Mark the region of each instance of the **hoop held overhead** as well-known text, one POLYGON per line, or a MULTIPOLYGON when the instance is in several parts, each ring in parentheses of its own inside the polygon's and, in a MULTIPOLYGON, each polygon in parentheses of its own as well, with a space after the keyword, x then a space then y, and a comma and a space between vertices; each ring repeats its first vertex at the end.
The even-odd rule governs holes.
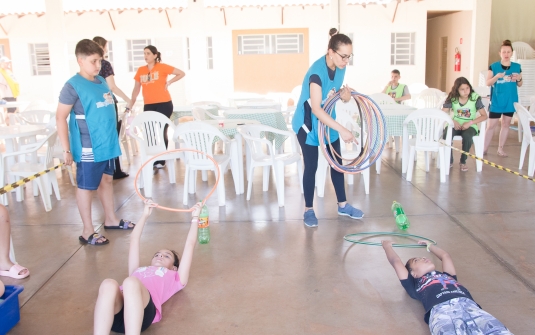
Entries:
MULTIPOLYGON (((352 243, 359 244, 377 246, 382 246, 381 242, 371 242, 359 240, 355 240, 348 238, 354 236, 395 236, 411 238, 415 238, 428 241, 434 245, 438 244, 434 240, 421 236, 417 235, 401 233, 393 232, 363 232, 361 233, 348 234, 344 236, 344 240, 352 243)), ((417 248, 426 248, 426 245, 416 244, 392 244, 392 247, 417 248)))
MULTIPOLYGON (((217 177, 214 186, 204 199, 202 201, 203 206, 206 201, 214 192, 217 188, 220 178, 220 174, 221 172, 218 164, 213 157, 210 156, 201 151, 193 149, 184 148, 182 149, 177 149, 166 151, 152 157, 141 165, 141 166, 137 172, 134 181, 134 187, 137 195, 144 201, 147 199, 140 193, 137 183, 140 174, 144 167, 148 164, 154 161, 156 158, 176 152, 182 152, 186 151, 199 153, 203 155, 212 161, 217 169, 217 177)), ((194 207, 187 209, 183 209, 171 208, 159 205, 155 207, 165 210, 175 212, 192 212, 194 207)), ((188 187, 185 184, 184 187, 188 187)))

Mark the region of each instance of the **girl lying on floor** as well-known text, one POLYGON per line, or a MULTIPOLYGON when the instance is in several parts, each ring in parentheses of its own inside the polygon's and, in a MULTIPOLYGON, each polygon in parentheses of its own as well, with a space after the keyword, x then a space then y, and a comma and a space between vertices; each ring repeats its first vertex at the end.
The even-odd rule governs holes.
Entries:
POLYGON ((152 259, 150 266, 139 267, 139 259, 140 237, 145 224, 153 208, 158 205, 146 199, 143 214, 132 232, 129 253, 129 276, 123 281, 123 285, 119 286, 118 282, 112 279, 105 279, 100 286, 94 314, 94 334, 109 334, 111 330, 118 333, 137 334, 146 329, 153 323, 159 322, 162 317, 162 304, 179 291, 185 287, 188 281, 193 251, 197 238, 198 217, 202 206, 201 203, 196 204, 193 211, 191 225, 186 241, 181 261, 175 251, 164 249, 157 251, 152 259))

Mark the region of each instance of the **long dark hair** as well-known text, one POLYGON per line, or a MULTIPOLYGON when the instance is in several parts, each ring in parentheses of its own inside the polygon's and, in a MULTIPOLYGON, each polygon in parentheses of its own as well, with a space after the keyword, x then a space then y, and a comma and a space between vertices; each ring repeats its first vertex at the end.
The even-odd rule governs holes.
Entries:
POLYGON ((145 49, 149 49, 151 53, 156 55, 156 59, 155 60, 156 62, 160 62, 162 61, 161 54, 157 49, 156 47, 152 45, 149 45, 144 48, 145 49))
POLYGON ((172 250, 170 250, 174 257, 174 261, 173 265, 178 269, 180 260, 179 259, 178 253, 176 251, 172 250))
POLYGON ((97 43, 99 45, 104 49, 107 43, 108 43, 106 39, 102 37, 98 36, 95 36, 93 39, 93 41, 97 43))
POLYGON ((475 101, 476 100, 472 99, 472 95, 474 92, 473 88, 469 81, 464 77, 460 77, 455 80, 455 81, 453 86, 446 100, 446 102, 450 103, 454 101, 454 100, 458 101, 460 97, 459 90, 460 86, 464 84, 468 85, 470 89, 469 99, 473 101, 475 101))
POLYGON ((328 48, 334 51, 336 51, 339 49, 340 45, 352 45, 352 42, 350 38, 346 35, 340 33, 335 29, 337 28, 330 28, 332 29, 328 32, 331 37, 329 41, 328 48))

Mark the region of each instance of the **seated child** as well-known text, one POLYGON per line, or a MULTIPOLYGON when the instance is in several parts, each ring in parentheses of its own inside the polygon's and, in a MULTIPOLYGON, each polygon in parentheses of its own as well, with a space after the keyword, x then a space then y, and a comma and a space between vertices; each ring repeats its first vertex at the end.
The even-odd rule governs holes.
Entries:
POLYGON ((382 92, 383 93, 387 94, 393 98, 397 103, 401 103, 401 101, 407 100, 411 98, 411 95, 407 86, 399 83, 400 78, 400 70, 394 69, 391 73, 391 80, 385 87, 382 92))
MULTIPOLYGON (((11 238, 10 228, 9 213, 5 206, 0 205, 0 276, 4 276, 9 277, 16 279, 23 279, 31 275, 28 269, 18 264, 14 264, 10 259, 9 255, 10 249, 10 236, 11 238)), ((2 286, 0 297, 3 293, 3 283, 2 286)))
POLYGON ((143 214, 131 234, 128 269, 130 274, 123 282, 121 287, 114 279, 105 279, 101 284, 95 308, 94 319, 94 334, 109 334, 111 330, 120 333, 138 333, 145 330, 153 323, 159 322, 162 317, 162 305, 172 296, 185 287, 188 281, 194 247, 197 239, 198 217, 202 206, 201 203, 196 204, 193 211, 191 225, 186 241, 180 266, 177 252, 166 249, 162 249, 156 252, 149 266, 139 267, 140 237, 146 221, 156 204, 146 199, 143 214))
POLYGON ((435 265, 427 258, 418 257, 409 259, 405 265, 393 249, 391 241, 382 241, 382 245, 388 259, 406 291, 413 298, 421 301, 426 311, 424 318, 425 322, 429 324, 431 334, 436 335, 479 334, 484 335, 501 335, 512 334, 501 322, 485 311, 475 302, 467 289, 457 282, 456 272, 450 255, 445 251, 434 245, 425 241, 419 241, 418 244, 427 244, 427 249, 442 261, 443 272, 435 271, 435 265))
MULTIPOLYGON (((454 128, 452 131, 452 138, 458 135, 462 136, 462 151, 469 152, 473 142, 473 136, 477 136, 479 132, 477 123, 487 120, 487 113, 479 95, 475 93, 471 85, 467 79, 463 77, 459 77, 455 81, 451 91, 445 101, 443 106, 443 110, 448 113, 453 109, 453 118, 454 128)), ((467 155, 462 153, 460 161, 460 168, 464 173, 468 170, 466 163, 467 155)), ((450 168, 453 163, 453 155, 450 155, 450 168)))

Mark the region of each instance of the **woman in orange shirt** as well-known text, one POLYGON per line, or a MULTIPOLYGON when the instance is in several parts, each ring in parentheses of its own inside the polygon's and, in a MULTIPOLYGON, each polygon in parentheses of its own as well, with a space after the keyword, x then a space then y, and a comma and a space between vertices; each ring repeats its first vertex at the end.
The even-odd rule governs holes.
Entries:
MULTIPOLYGON (((161 56, 156 47, 150 45, 144 48, 144 56, 147 66, 139 67, 135 76, 135 86, 133 90, 131 100, 127 107, 129 110, 134 105, 141 88, 144 101, 144 111, 155 111, 163 114, 169 118, 173 111, 173 106, 170 95, 168 90, 168 86, 184 77, 186 73, 169 65, 161 63, 161 56), (168 75, 175 75, 171 80, 167 81, 168 75)), ((165 165, 165 161, 155 161, 154 166, 162 169, 165 165)), ((168 144, 167 129, 168 128, 166 124, 164 131, 164 141, 167 148, 168 144)))

